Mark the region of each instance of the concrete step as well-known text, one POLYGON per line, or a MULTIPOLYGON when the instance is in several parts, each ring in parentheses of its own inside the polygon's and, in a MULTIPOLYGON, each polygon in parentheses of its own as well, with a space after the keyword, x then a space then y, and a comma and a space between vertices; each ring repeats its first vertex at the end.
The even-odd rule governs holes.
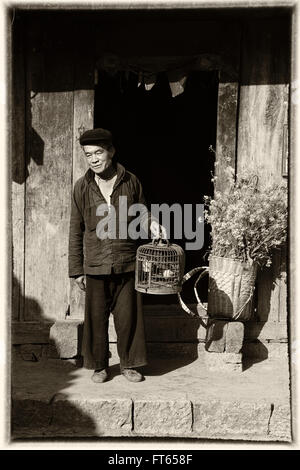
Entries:
POLYGON ((114 436, 141 437, 160 437, 246 440, 261 441, 290 441, 289 374, 287 360, 269 360, 256 363, 248 362, 242 373, 214 372, 206 365, 205 354, 199 353, 197 360, 187 356, 165 359, 150 359, 148 365, 141 369, 146 379, 140 383, 130 383, 120 374, 118 361, 114 354, 110 362, 110 379, 104 384, 95 384, 90 379, 92 371, 74 366, 70 360, 41 358, 35 362, 22 360, 17 354, 13 362, 12 393, 12 427, 13 439, 67 437, 110 437, 114 436))

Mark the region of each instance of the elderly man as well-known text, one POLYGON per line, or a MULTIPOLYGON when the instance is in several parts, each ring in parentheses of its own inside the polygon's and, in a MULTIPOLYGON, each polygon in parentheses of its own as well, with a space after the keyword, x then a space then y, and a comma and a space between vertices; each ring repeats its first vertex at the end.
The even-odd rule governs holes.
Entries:
MULTIPOLYGON (((141 184, 136 176, 128 171, 120 164, 113 161, 115 151, 112 141, 112 134, 107 130, 99 128, 84 132, 79 139, 89 166, 88 172, 75 183, 72 202, 69 238, 69 277, 75 278, 78 287, 86 292, 85 315, 82 348, 85 368, 94 369, 92 381, 100 383, 108 379, 108 359, 109 355, 108 328, 109 315, 112 310, 117 337, 117 347, 120 360, 121 374, 130 381, 137 382, 143 380, 143 375, 135 369, 146 364, 146 352, 143 317, 134 286, 134 276, 136 252, 136 240, 129 236, 118 236, 120 200, 120 196, 126 196, 128 206, 137 203, 146 205, 141 184), (98 211, 100 206, 107 207, 106 216, 112 206, 116 217, 115 226, 117 231, 114 237, 102 237, 98 229, 100 220, 104 221, 104 213, 98 211)), ((151 220, 150 230, 153 237, 166 236, 165 229, 155 220, 151 220)), ((141 225, 147 230, 151 214, 146 210, 141 220, 141 225)))

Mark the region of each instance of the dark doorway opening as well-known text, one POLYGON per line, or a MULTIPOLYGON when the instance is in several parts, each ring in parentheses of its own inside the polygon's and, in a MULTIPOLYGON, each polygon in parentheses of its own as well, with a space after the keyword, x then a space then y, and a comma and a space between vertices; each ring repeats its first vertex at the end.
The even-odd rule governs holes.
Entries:
MULTIPOLYGON (((130 171, 137 175, 142 183, 148 205, 165 203, 170 204, 193 204, 193 230, 195 230, 196 218, 195 204, 203 204, 203 195, 213 195, 214 152, 216 137, 218 82, 218 71, 194 71, 189 73, 184 92, 176 97, 172 97, 167 75, 163 73, 159 74, 155 84, 151 90, 146 90, 143 85, 138 87, 138 78, 136 74, 119 72, 112 76, 103 71, 99 71, 99 81, 95 89, 95 108, 94 127, 103 127, 112 131, 116 150, 116 159, 130 171)), ((207 265, 207 252, 209 243, 208 228, 206 227, 203 247, 199 250, 185 250, 186 256, 185 272, 197 266, 207 265)), ((144 296, 144 304, 177 304, 177 295, 157 296, 148 294, 144 296)), ((186 302, 196 303, 192 280, 185 283, 183 296, 186 302)), ((199 293, 204 302, 207 301, 207 279, 199 287, 199 293)), ((175 239, 172 230, 170 241, 178 244, 185 248, 186 239, 175 239)))

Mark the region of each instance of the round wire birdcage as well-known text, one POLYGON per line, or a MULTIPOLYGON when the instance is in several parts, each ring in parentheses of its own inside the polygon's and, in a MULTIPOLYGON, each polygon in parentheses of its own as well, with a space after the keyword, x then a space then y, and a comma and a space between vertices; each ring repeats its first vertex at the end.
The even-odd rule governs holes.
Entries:
POLYGON ((183 274, 184 274, 185 256, 183 249, 179 246, 175 244, 170 244, 168 240, 158 239, 148 244, 140 246, 137 251, 136 262, 135 285, 135 289, 140 292, 152 294, 166 295, 167 294, 175 294, 181 291, 183 274))

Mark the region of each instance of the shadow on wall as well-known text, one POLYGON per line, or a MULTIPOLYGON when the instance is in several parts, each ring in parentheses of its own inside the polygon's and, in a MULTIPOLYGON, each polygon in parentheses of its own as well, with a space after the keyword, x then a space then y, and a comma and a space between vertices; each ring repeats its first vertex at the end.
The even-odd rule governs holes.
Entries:
MULTIPOLYGON (((282 280, 282 275, 286 275, 286 258, 287 254, 285 245, 281 250, 274 253, 272 265, 269 268, 265 267, 258 272, 255 295, 255 312, 252 320, 256 322, 254 331, 251 331, 251 343, 249 342, 244 344, 244 350, 249 356, 249 360, 245 366, 246 369, 255 363, 259 362, 268 358, 268 351, 265 345, 258 339, 265 324, 269 321, 282 321, 279 317, 280 314, 283 310, 283 306, 275 299, 276 318, 269 318, 272 310, 272 294, 280 281, 282 280), (251 358, 252 354, 251 348, 255 348, 255 353, 251 358)), ((246 339, 247 337, 247 323, 246 325, 246 339)))
MULTIPOLYGON (((21 185, 26 181, 29 175, 28 167, 29 167, 31 159, 39 166, 42 166, 44 163, 44 142, 34 129, 30 126, 29 135, 27 140, 30 144, 30 148, 25 152, 25 165, 21 164, 20 155, 16 158, 13 159, 12 172, 12 180, 16 183, 21 185)), ((27 122, 31 122, 31 118, 30 120, 27 122)))
MULTIPOLYGON (((255 357, 252 358, 252 364, 268 358, 268 351, 262 342, 258 339, 264 326, 268 321, 285 322, 286 318, 280 320, 279 316, 287 307, 287 303, 285 306, 280 305, 277 299, 275 299, 275 309, 277 317, 269 318, 272 310, 272 294, 277 287, 278 289, 278 282, 282 281, 282 276, 286 274, 286 247, 284 247, 274 255, 272 265, 268 268, 264 268, 258 272, 256 295, 255 301, 256 311, 253 320, 257 322, 255 326, 255 332, 252 333, 251 340, 257 352, 255 357)), ((244 349, 248 349, 247 353, 251 356, 251 344, 246 344, 244 349)), ((273 311, 271 315, 275 315, 273 311)))
POLYGON ((27 36, 25 24, 20 18, 17 13, 13 25, 12 60, 12 136, 12 180, 21 186, 26 180, 29 175, 28 167, 31 159, 39 166, 44 165, 44 141, 35 130, 32 126, 32 111, 31 103, 38 93, 38 90, 31 89, 33 83, 40 74, 41 70, 37 71, 36 68, 29 64, 29 53, 30 47, 26 47, 27 43, 27 36))
POLYGON ((19 281, 13 273, 12 286, 12 306, 13 316, 12 321, 23 321, 24 317, 24 313, 25 311, 29 312, 33 312, 37 320, 35 321, 47 321, 47 318, 43 318, 43 312, 41 307, 39 303, 35 298, 29 297, 24 297, 23 293, 23 289, 19 281))

